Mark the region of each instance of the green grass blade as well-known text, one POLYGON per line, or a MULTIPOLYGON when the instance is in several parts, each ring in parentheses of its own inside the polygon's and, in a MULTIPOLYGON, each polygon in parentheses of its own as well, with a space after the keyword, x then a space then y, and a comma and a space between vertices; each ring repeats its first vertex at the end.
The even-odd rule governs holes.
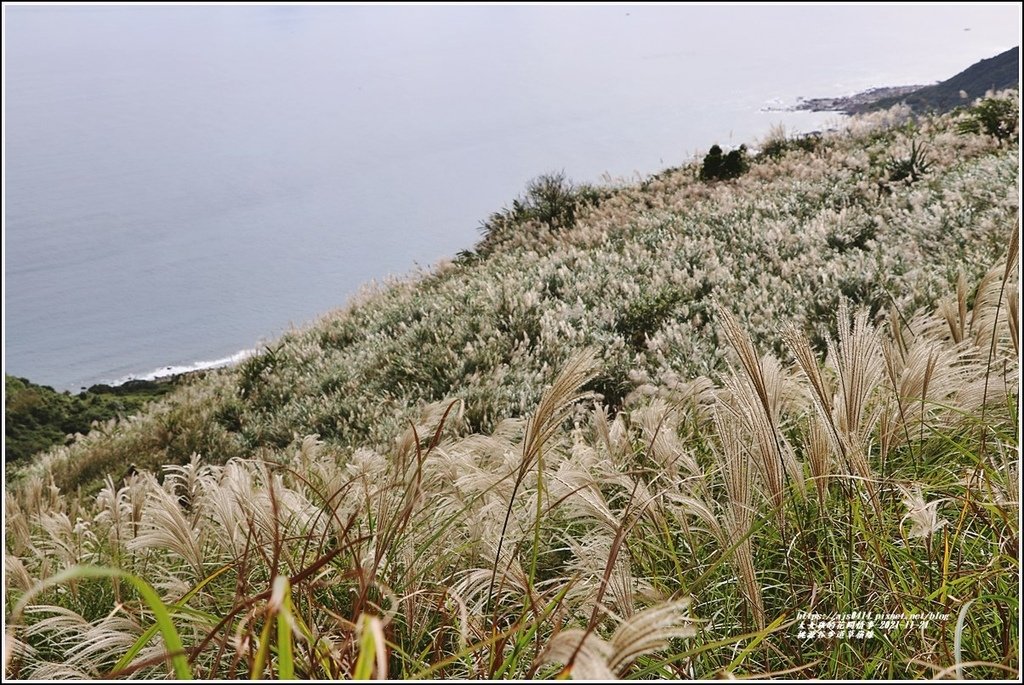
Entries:
POLYGON ((284 587, 283 601, 280 609, 277 614, 278 673, 280 680, 294 680, 294 657, 291 624, 291 609, 292 605, 288 578, 280 575, 277 581, 282 583, 284 587))
POLYGON ((119 569, 84 565, 72 567, 42 582, 23 596, 12 611, 10 623, 14 623, 34 596, 49 588, 71 580, 86 578, 120 578, 130 583, 139 593, 143 600, 154 614, 156 625, 163 638, 172 662, 176 679, 181 680, 191 680, 192 676, 183 645, 171 619, 170 613, 156 591, 143 579, 119 569))
POLYGON ((759 644, 769 635, 776 631, 780 625, 787 619, 787 614, 782 614, 763 630, 758 632, 748 645, 742 649, 738 655, 733 660, 725 669, 728 673, 734 671, 759 644))
POLYGON ((360 622, 361 626, 360 649, 353 673, 353 680, 369 680, 372 676, 376 648, 374 635, 369 625, 370 617, 364 615, 360 622))
MULTIPOLYGON (((147 629, 112 668, 111 673, 115 674, 126 668, 158 631, 158 624, 154 624, 147 629)), ((231 565, 225 565, 203 580, 194 587, 177 602, 169 608, 172 615, 182 610, 189 601, 208 584, 231 568, 231 565)))
POLYGON ((269 651, 269 639, 271 620, 266 620, 262 629, 259 640, 260 642, 250 672, 250 679, 254 680, 261 679, 269 651))

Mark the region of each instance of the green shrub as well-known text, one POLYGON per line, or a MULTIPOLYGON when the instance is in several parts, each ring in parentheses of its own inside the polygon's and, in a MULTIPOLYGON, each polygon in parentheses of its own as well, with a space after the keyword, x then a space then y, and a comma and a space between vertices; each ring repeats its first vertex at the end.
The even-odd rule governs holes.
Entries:
POLYGON ((41 451, 65 441, 66 436, 78 433, 87 434, 94 422, 104 422, 112 418, 123 418, 138 412, 146 403, 163 395, 175 386, 175 382, 131 381, 121 386, 95 385, 77 395, 55 391, 52 387, 33 384, 28 379, 5 376, 5 463, 21 461, 41 451))
POLYGON ((967 118, 958 123, 958 129, 961 134, 985 134, 996 137, 1000 141, 1015 139, 1019 134, 1019 113, 1017 105, 1012 99, 990 98, 984 100, 969 110, 967 118))
POLYGON ((615 324, 615 329, 636 351, 645 349, 647 338, 661 328, 664 323, 671 318, 673 312, 682 299, 682 294, 675 290, 667 290, 632 301, 615 324))
POLYGON ((772 159, 779 159, 791 150, 799 150, 812 153, 818 150, 823 144, 822 134, 818 132, 813 132, 791 138, 785 136, 784 132, 780 131, 762 144, 761 149, 756 156, 755 160, 772 159))
MULTIPOLYGON (((554 231, 569 228, 575 225, 581 211, 585 208, 598 206, 607 192, 587 184, 575 184, 565 176, 564 171, 542 175, 530 181, 524 194, 513 201, 511 206, 493 214, 483 223, 480 229, 484 237, 476 248, 477 255, 486 255, 493 251, 495 247, 522 233, 530 223, 541 224, 554 231)), ((469 261, 469 254, 460 254, 461 262, 469 261)))

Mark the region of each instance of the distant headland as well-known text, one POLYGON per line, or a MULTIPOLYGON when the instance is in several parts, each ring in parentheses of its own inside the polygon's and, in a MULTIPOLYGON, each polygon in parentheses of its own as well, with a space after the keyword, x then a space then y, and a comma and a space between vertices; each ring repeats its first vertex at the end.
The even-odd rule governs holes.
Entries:
POLYGON ((947 80, 931 85, 915 85, 876 87, 853 95, 799 99, 797 104, 783 109, 787 111, 812 111, 816 112, 833 111, 851 115, 889 108, 902 103, 908 105, 914 112, 947 112, 959 106, 966 105, 990 92, 1019 87, 1019 45, 991 58, 983 59, 947 80))

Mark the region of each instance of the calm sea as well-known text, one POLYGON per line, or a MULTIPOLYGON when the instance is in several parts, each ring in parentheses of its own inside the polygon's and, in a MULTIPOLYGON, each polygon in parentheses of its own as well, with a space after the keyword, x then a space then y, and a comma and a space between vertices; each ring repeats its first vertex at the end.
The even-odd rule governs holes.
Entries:
POLYGON ((519 194, 531 177, 559 169, 578 182, 643 175, 691 159, 717 141, 725 146, 754 141, 776 123, 804 132, 839 121, 833 114, 763 112, 764 107, 884 85, 934 82, 1020 42, 1020 6, 972 7, 446 7, 270 6, 4 7, 5 371, 66 390, 225 359, 342 305, 365 281, 403 274, 473 245, 480 221, 519 194))

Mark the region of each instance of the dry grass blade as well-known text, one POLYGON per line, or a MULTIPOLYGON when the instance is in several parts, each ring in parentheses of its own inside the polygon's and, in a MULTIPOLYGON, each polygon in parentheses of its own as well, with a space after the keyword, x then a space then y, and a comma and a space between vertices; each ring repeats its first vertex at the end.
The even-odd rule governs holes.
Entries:
POLYGON ((525 469, 529 469, 541 449, 560 428, 575 403, 591 395, 582 390, 583 386, 595 377, 600 367, 599 363, 593 351, 586 348, 570 357, 550 388, 545 392, 529 422, 524 442, 522 463, 525 469))

